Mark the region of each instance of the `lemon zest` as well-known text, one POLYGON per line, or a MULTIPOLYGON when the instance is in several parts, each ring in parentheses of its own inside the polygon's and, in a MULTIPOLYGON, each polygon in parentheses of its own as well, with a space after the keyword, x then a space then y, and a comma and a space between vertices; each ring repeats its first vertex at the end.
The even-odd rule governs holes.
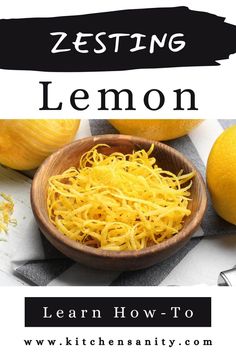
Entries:
POLYGON ((172 172, 161 169, 158 165, 155 158, 151 157, 154 147, 153 143, 147 153, 144 149, 128 154, 123 154, 115 151, 108 156, 97 150, 104 147, 111 148, 105 144, 99 144, 81 156, 78 168, 72 167, 58 175, 50 177, 48 185, 47 202, 47 208, 50 221, 56 226, 58 230, 71 239, 89 246, 100 248, 106 250, 120 251, 129 250, 140 250, 151 245, 160 243, 174 236, 182 229, 185 218, 191 214, 188 205, 190 198, 190 190, 195 171, 183 175, 183 169, 176 175, 172 172))
POLYGON ((0 201, 0 233, 3 232, 7 233, 9 224, 11 223, 14 225, 16 225, 16 220, 11 218, 12 213, 13 215, 14 207, 14 203, 12 197, 4 193, 0 193, 0 197, 4 200, 0 201))

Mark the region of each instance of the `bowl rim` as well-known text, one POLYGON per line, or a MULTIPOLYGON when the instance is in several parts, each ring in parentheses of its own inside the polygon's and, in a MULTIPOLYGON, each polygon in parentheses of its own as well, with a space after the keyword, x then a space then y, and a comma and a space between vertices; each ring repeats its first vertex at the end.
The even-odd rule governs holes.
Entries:
POLYGON ((65 145, 46 158, 35 173, 31 187, 31 204, 33 213, 40 228, 43 234, 49 234, 55 238, 60 243, 64 246, 71 248, 75 251, 79 251, 89 256, 96 256, 101 258, 118 259, 123 258, 121 259, 139 258, 165 250, 172 246, 190 238, 200 224, 207 208, 207 195, 205 183, 201 174, 191 161, 188 160, 182 153, 166 144, 153 140, 135 136, 120 134, 105 134, 101 135, 98 135, 86 137, 65 145), (37 181, 41 176, 42 172, 45 168, 53 160, 64 151, 65 152, 73 146, 79 145, 84 142, 92 141, 94 145, 98 144, 100 140, 104 140, 100 143, 105 143, 104 139, 123 139, 130 140, 136 144, 154 144, 157 148, 160 147, 164 149, 168 148, 168 152, 172 154, 186 163, 196 173, 194 177, 200 187, 201 199, 201 208, 199 208, 195 214, 195 216, 187 226, 182 228, 176 235, 158 244, 153 245, 140 250, 118 251, 105 250, 88 246, 70 239, 63 234, 48 220, 44 216, 41 210, 37 205, 36 198, 38 182, 37 181))

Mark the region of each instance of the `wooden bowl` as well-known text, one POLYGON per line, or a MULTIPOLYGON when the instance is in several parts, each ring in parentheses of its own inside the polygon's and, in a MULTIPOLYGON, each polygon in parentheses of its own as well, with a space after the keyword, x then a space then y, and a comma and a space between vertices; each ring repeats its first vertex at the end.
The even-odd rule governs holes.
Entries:
POLYGON ((200 174, 193 165, 180 153, 174 149, 162 143, 152 141, 137 137, 122 135, 100 135, 82 139, 72 143, 60 149, 47 158, 38 170, 34 178, 31 191, 31 202, 33 211, 38 224, 42 232, 46 237, 57 249, 70 258, 78 262, 97 269, 115 270, 124 271, 141 269, 162 261, 171 256, 186 244, 198 227, 203 217, 206 208, 207 202, 206 190, 204 182, 200 174), (49 177, 60 173, 72 166, 78 166, 79 160, 82 154, 90 149, 95 145, 105 143, 111 146, 111 150, 103 146, 102 152, 108 154, 112 152, 117 151, 124 153, 132 153, 133 150, 145 149, 147 151, 153 142, 155 147, 152 156, 157 156, 159 166, 176 174, 182 169, 187 173, 195 170, 196 172, 191 189, 191 195, 192 201, 189 202, 189 207, 191 211, 191 215, 186 218, 182 230, 177 234, 171 238, 157 245, 151 246, 139 251, 110 251, 93 248, 69 239, 56 229, 49 219, 46 206, 46 197, 49 177))

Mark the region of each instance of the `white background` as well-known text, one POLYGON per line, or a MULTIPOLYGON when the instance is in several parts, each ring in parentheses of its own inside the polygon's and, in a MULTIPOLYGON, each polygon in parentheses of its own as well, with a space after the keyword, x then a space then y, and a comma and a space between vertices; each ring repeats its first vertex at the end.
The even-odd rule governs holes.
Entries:
MULTIPOLYGON (((202 118, 235 118, 236 66, 236 54, 231 56, 229 60, 221 61, 222 66, 155 69, 145 69, 115 72, 81 73, 58 73, 15 71, 0 70, 0 89, 1 107, 0 114, 2 118, 48 118, 52 117, 101 118, 202 118), (136 111, 120 111, 116 112, 110 111, 102 112, 98 111, 100 97, 96 91, 102 88, 113 88, 117 89, 128 88, 134 92, 136 111), (173 111, 175 104, 175 95, 172 90, 190 88, 196 92, 196 103, 199 109, 198 111, 183 111, 179 112, 173 111), (153 88, 157 88, 165 93, 166 101, 165 107, 156 112, 150 111, 143 106, 143 97, 146 91, 153 88), (78 88, 85 88, 90 94, 90 107, 81 113, 70 107, 69 101, 71 93, 78 88), (43 112, 38 110, 42 105, 42 85, 39 85, 39 81, 52 81, 50 93, 50 103, 56 105, 60 101, 64 102, 62 111, 49 111, 43 112)), ((226 22, 236 24, 236 6, 234 0, 223 1, 211 0, 180 1, 168 0, 158 1, 148 0, 93 1, 89 0, 83 1, 74 0, 66 1, 16 1, 1 1, 0 10, 0 18, 9 18, 73 15, 99 12, 113 10, 136 8, 187 5, 190 9, 210 12, 226 18, 226 22)), ((220 44, 221 38, 218 38, 220 44)))
POLYGON ((158 288, 152 287, 147 288, 127 287, 119 288, 115 287, 97 288, 86 287, 38 288, 27 288, 21 287, 17 288, 17 294, 13 288, 1 288, 1 301, 0 305, 1 317, 0 326, 1 340, 0 344, 1 352, 8 354, 14 352, 27 354, 46 353, 127 353, 158 353, 162 354, 167 353, 199 353, 203 354, 208 353, 212 353, 216 354, 220 353, 235 354, 235 318, 236 314, 235 305, 235 294, 228 288, 180 287, 158 288), (61 296, 77 297, 84 296, 152 296, 163 297, 161 296, 178 297, 213 296, 212 303, 212 327, 200 328, 106 328, 24 328, 24 296, 52 296, 56 297, 61 296), (131 339, 135 340, 152 339, 156 337, 160 339, 165 338, 166 342, 170 339, 174 339, 178 342, 188 339, 195 340, 212 339, 213 346, 178 346, 170 348, 166 346, 138 347, 134 345, 129 347, 121 346, 107 346, 67 347, 61 346, 50 347, 46 345, 42 347, 38 346, 26 347, 23 341, 25 339, 57 339, 62 342, 66 336, 73 338, 77 337, 82 338, 92 339, 100 337, 104 339, 131 339))

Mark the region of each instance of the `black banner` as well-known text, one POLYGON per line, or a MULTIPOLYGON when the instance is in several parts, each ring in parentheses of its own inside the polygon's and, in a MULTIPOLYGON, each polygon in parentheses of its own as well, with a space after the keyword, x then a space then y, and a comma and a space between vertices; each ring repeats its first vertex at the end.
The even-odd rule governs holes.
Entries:
POLYGON ((50 298, 52 297, 44 298, 35 297, 31 298, 25 298, 25 326, 28 327, 211 327, 211 298, 174 298, 134 297, 118 298, 114 297, 90 298, 50 298))
POLYGON ((191 10, 186 7, 176 7, 174 8, 158 8, 127 10, 66 17, 15 19, 0 20, 0 43, 1 47, 0 68, 5 69, 33 70, 59 72, 129 70, 127 69, 218 65, 217 60, 227 59, 229 55, 236 52, 236 26, 224 22, 225 19, 212 14, 191 10))

